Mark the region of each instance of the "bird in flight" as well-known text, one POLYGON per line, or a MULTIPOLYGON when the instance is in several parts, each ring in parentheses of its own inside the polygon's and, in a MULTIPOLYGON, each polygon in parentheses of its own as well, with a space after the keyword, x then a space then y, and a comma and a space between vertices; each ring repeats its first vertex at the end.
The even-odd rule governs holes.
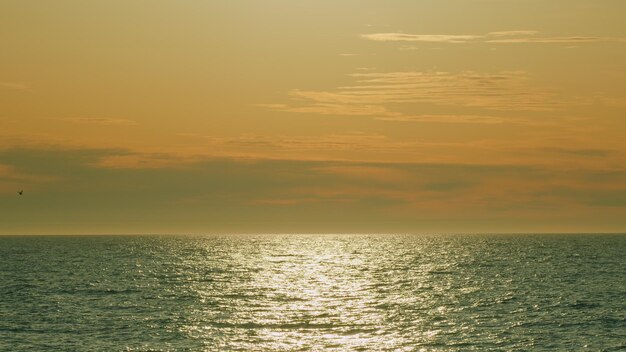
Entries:
POLYGON ((21 196, 23 194, 23 190, 19 190, 21 191, 18 191, 18 194, 21 196))

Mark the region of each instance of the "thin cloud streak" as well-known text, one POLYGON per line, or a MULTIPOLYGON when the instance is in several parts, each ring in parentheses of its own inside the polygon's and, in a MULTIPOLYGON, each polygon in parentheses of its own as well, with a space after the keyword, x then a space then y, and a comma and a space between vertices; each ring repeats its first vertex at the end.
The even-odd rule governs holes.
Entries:
POLYGON ((518 30, 514 31, 503 31, 491 32, 486 35, 489 36, 495 36, 499 37, 508 36, 531 36, 536 35, 540 32, 539 31, 533 30, 518 30))
POLYGON ((529 77, 525 72, 503 72, 496 74, 486 74, 467 71, 462 73, 439 72, 402 72, 380 73, 358 73, 351 75, 358 79, 356 86, 339 87, 339 92, 316 92, 292 91, 291 96, 310 99, 317 102, 354 103, 360 104, 367 103, 383 104, 388 103, 407 103, 420 102, 441 105, 457 105, 482 108, 494 110, 531 110, 548 111, 557 109, 563 104, 556 101, 549 91, 530 87, 528 83, 529 77))
POLYGON ((515 119, 492 116, 474 115, 427 115, 409 116, 401 115, 403 116, 387 117, 380 117, 376 120, 390 121, 407 122, 445 123, 458 123, 481 124, 494 124, 513 123, 530 124, 530 120, 520 119, 515 119))
POLYGON ((481 38, 484 36, 470 35, 419 35, 399 33, 375 33, 373 34, 369 34, 363 35, 364 38, 375 41, 399 41, 420 42, 443 43, 464 43, 481 38))
POLYGON ((468 43, 535 43, 540 44, 563 43, 574 43, 579 44, 588 43, 611 42, 615 43, 626 42, 626 38, 618 37, 571 36, 536 37, 540 32, 531 30, 520 30, 516 31, 498 31, 480 35, 465 34, 459 35, 431 34, 417 34, 397 33, 393 32, 389 33, 379 33, 365 34, 360 37, 373 41, 394 42, 410 42, 441 43, 459 44, 468 43), (519 37, 517 38, 506 38, 508 37, 519 37))
POLYGON ((12 90, 25 91, 31 91, 32 89, 31 85, 29 83, 23 82, 0 82, 0 87, 1 87, 12 90))
POLYGON ((321 103, 308 106, 294 107, 284 104, 258 104, 258 106, 270 109, 276 111, 302 113, 310 113, 326 115, 368 116, 377 116, 402 117, 401 113, 394 112, 387 110, 384 106, 378 105, 351 105, 327 103, 321 103))
POLYGON ((495 111, 508 111, 541 112, 561 110, 571 103, 558 98, 556 94, 545 88, 532 87, 529 76, 525 72, 517 71, 508 71, 492 74, 488 74, 469 71, 457 73, 443 72, 363 72, 351 74, 355 81, 354 85, 338 87, 331 91, 292 90, 289 95, 293 104, 263 104, 258 106, 275 111, 340 116, 364 116, 386 121, 495 124, 508 123, 534 125, 546 123, 540 121, 522 118, 507 118, 492 116, 494 114, 423 114, 398 111, 404 105, 425 104, 452 107, 460 106, 495 111))
POLYGON ((107 125, 131 126, 135 126, 139 124, 135 121, 127 119, 112 118, 90 117, 80 117, 76 118, 65 118, 61 121, 84 124, 107 125))
POLYGON ((517 38, 501 39, 489 40, 485 43, 539 43, 543 44, 558 43, 572 43, 576 44, 589 43, 612 43, 621 43, 626 42, 626 38, 612 37, 540 37, 534 38, 517 38))

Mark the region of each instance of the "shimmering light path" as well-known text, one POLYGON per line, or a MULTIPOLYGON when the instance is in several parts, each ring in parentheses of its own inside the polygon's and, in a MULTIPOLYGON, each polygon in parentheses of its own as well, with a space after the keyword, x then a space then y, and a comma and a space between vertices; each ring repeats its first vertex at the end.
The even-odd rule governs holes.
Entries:
POLYGON ((363 351, 569 350, 616 351, 626 348, 626 236, 538 236, 278 235, 257 236, 147 237, 0 237, 0 351, 292 351, 296 350, 363 351))

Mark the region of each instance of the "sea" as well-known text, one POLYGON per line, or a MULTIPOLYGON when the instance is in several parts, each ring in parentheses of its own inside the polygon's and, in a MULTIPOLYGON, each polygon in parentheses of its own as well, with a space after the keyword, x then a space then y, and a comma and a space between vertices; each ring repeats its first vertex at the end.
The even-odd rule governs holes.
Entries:
POLYGON ((510 235, 404 235, 390 234, 364 235, 266 235, 146 236, 0 236, 0 351, 14 352, 21 351, 626 351, 626 235, 510 235))

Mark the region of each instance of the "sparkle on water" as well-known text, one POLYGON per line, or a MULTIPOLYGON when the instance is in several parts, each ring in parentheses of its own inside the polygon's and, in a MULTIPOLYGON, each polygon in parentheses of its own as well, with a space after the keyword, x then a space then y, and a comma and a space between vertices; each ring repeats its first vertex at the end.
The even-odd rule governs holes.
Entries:
POLYGON ((563 350, 616 351, 626 349, 626 236, 587 235, 547 236, 277 235, 256 236, 30 237, 0 237, 0 351, 370 351, 563 350))

